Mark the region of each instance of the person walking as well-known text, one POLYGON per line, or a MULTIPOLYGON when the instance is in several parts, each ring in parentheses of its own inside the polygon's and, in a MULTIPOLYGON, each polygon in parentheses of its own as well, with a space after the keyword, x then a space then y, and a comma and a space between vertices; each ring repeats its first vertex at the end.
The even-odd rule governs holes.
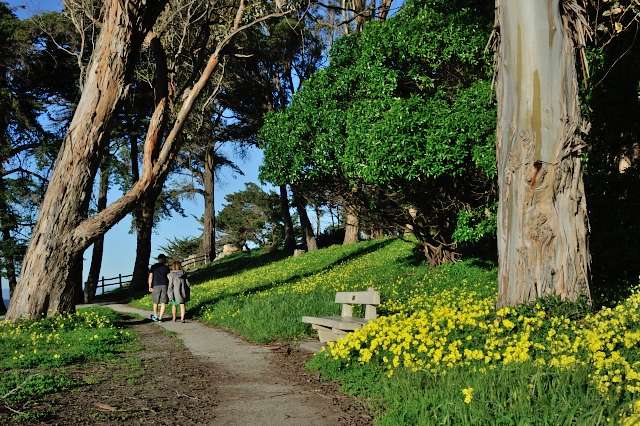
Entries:
POLYGON ((190 289, 186 274, 183 269, 181 263, 178 261, 174 261, 171 265, 171 270, 168 276, 168 294, 170 301, 172 312, 172 316, 174 323, 176 320, 176 307, 180 305, 180 312, 181 322, 185 323, 185 304, 190 300, 190 289))
POLYGON ((168 260, 164 254, 160 254, 157 258, 157 263, 151 266, 148 278, 149 292, 152 292, 153 306, 153 313, 151 316, 151 320, 156 321, 162 321, 168 299, 168 276, 170 271, 166 264, 168 260))

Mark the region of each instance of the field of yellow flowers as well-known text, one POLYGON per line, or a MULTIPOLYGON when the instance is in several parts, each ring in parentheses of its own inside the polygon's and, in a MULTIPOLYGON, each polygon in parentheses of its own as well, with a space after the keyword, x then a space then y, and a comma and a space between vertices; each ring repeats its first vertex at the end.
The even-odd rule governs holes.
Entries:
MULTIPOLYGON (((336 291, 375 288, 382 294, 381 317, 332 345, 310 362, 310 367, 318 370, 326 377, 339 380, 347 392, 366 398, 377 413, 377 424, 589 424, 640 424, 640 337, 640 293, 634 293, 617 305, 593 312, 585 305, 546 300, 527 307, 495 309, 496 272, 493 266, 472 260, 430 269, 416 261, 413 243, 398 240, 383 240, 321 250, 208 281, 193 287, 194 304, 190 311, 202 320, 231 329, 256 342, 291 341, 312 333, 300 320, 301 315, 338 314, 339 306, 332 302, 336 291)), ((137 304, 149 305, 148 296, 137 304)))
MULTIPOLYGON (((118 315, 108 309, 93 308, 70 315, 58 316, 37 321, 26 321, 15 323, 0 320, 0 405, 6 408, 15 421, 34 421, 46 413, 31 411, 30 406, 41 396, 79 385, 65 374, 65 367, 87 361, 112 357, 133 339, 133 334, 114 325, 118 315)), ((0 414, 0 424, 3 418, 0 414)))

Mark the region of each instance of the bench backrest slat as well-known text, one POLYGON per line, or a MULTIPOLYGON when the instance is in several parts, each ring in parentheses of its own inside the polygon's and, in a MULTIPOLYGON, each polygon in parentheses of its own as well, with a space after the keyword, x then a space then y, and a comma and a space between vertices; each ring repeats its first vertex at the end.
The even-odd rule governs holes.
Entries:
POLYGON ((361 292, 336 292, 335 303, 348 304, 373 305, 380 305, 380 296, 378 292, 374 291, 363 291, 361 292))

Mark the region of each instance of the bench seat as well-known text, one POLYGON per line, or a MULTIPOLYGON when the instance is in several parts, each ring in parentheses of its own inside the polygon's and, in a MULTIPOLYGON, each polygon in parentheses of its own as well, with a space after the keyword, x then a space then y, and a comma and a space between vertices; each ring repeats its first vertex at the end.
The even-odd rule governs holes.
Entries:
POLYGON ((302 318, 302 322, 314 325, 314 324, 319 325, 330 328, 335 328, 343 330, 353 331, 359 329, 368 321, 363 318, 352 317, 350 318, 338 316, 324 317, 313 317, 305 316, 302 318))
POLYGON ((376 306, 380 304, 380 294, 371 287, 367 291, 359 292, 340 292, 336 293, 335 302, 342 305, 341 316, 314 317, 308 316, 301 317, 303 323, 311 324, 312 328, 317 331, 320 342, 325 343, 325 342, 334 341, 344 336, 348 333, 359 329, 369 321, 377 318, 376 306), (359 305, 364 305, 364 318, 354 317, 352 308, 354 304, 359 305))

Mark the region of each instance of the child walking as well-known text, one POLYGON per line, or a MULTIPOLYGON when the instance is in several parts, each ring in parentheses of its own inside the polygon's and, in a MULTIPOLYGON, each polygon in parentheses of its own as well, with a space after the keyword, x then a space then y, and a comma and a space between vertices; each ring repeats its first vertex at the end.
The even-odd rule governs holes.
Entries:
POLYGON ((180 305, 180 314, 181 322, 185 323, 185 303, 189 301, 190 297, 190 292, 189 283, 185 274, 179 261, 174 261, 171 265, 171 270, 168 276, 169 285, 168 286, 168 295, 170 299, 170 304, 172 308, 172 313, 173 321, 176 322, 176 306, 180 305))

